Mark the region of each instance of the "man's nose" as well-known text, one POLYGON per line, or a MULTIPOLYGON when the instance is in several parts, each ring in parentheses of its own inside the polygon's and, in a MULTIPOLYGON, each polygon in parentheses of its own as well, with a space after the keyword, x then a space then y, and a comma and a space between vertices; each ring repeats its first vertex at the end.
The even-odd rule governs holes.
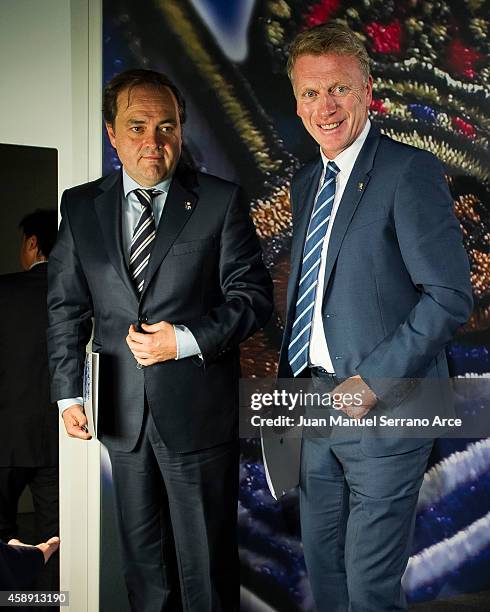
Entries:
POLYGON ((337 109, 337 104, 336 100, 334 96, 327 92, 320 93, 319 101, 320 107, 320 111, 325 113, 330 114, 334 113, 337 109))
POLYGON ((155 130, 157 131, 149 131, 147 134, 146 145, 152 147, 157 148, 164 143, 164 137, 163 133, 159 130, 155 130))

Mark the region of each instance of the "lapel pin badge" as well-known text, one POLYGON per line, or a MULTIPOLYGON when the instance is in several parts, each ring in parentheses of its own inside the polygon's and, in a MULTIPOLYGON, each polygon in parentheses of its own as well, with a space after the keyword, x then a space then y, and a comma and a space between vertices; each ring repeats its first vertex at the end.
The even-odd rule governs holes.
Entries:
POLYGON ((362 191, 364 188, 364 184, 363 182, 359 182, 358 185, 358 191, 362 191))
POLYGON ((192 205, 190 201, 186 201, 184 205, 185 209, 185 210, 190 211, 192 209, 192 205))

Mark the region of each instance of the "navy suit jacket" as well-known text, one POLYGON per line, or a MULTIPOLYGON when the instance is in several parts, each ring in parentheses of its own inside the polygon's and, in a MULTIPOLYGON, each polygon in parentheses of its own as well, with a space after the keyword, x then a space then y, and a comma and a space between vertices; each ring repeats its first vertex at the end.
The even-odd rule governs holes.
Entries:
POLYGON ((58 410, 49 400, 48 359, 46 341, 46 330, 48 322, 46 299, 47 289, 47 263, 41 263, 26 271, 0 276, 0 369, 0 467, 45 467, 58 465, 58 410))
POLYGON ((130 451, 136 446, 141 429, 146 399, 162 439, 171 450, 181 452, 208 448, 237 438, 239 359, 238 344, 267 322, 272 310, 272 283, 262 260, 262 254, 242 191, 235 184, 179 166, 173 178, 159 225, 145 277, 145 286, 138 300, 124 257, 121 233, 122 178, 120 172, 66 191, 61 202, 62 219, 57 242, 50 255, 48 274, 49 284, 48 296, 49 316, 48 340, 52 400, 81 396, 84 353, 94 324, 93 350, 101 354, 103 397, 102 406, 101 439, 111 450, 130 451), (139 370, 125 340, 130 324, 140 321, 156 323, 162 320, 187 326, 195 337, 202 352, 203 363, 196 358, 171 360, 139 370))
MULTIPOLYGON (((355 163, 342 197, 332 230, 327 254, 322 311, 324 328, 336 376, 348 377, 358 374, 370 385, 380 399, 393 406, 402 405, 407 393, 407 386, 400 384, 400 379, 441 378, 448 377, 445 347, 472 312, 472 297, 468 258, 462 244, 461 230, 453 211, 453 202, 439 161, 430 153, 393 141, 372 127, 355 163)), ((296 301, 304 240, 322 170, 322 161, 318 159, 302 168, 293 179, 291 187, 293 234, 287 302, 287 316, 279 366, 279 378, 293 377, 287 355, 296 301)), ((406 451, 420 440, 378 440, 371 435, 362 439, 363 451, 372 456, 381 456, 406 451)), ((277 446, 272 445, 274 451, 267 457, 269 468, 273 467, 277 446)))

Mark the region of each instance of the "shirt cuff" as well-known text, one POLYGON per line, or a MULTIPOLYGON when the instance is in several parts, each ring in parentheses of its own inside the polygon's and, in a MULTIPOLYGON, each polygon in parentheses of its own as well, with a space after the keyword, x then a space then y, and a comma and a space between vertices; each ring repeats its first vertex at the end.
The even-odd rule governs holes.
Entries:
POLYGON ((77 404, 81 406, 83 406, 83 398, 81 397, 77 397, 75 398, 71 398, 59 400, 57 402, 60 413, 61 414, 68 408, 75 404, 77 404))
POLYGON ((202 359, 201 350, 192 332, 184 325, 174 325, 173 326, 176 338, 177 351, 176 360, 187 358, 187 357, 198 356, 202 359))

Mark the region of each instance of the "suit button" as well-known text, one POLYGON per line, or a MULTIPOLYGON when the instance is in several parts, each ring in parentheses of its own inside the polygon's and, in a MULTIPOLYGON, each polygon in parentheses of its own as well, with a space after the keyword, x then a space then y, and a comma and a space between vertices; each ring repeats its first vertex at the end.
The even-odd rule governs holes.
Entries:
POLYGON ((148 317, 145 315, 143 314, 138 317, 138 321, 140 324, 149 322, 148 321, 148 317))

